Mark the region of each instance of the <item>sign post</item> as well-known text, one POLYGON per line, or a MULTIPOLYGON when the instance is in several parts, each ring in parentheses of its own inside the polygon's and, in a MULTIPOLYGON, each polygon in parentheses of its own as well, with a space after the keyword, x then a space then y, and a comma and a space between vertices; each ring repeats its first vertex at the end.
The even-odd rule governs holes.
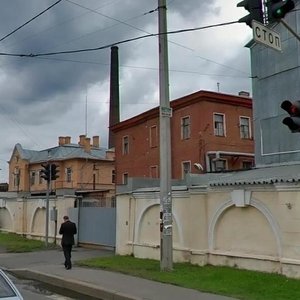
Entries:
POLYGON ((253 20, 252 22, 253 34, 253 39, 257 42, 276 50, 282 52, 280 35, 276 32, 270 29, 262 24, 258 22, 253 20))

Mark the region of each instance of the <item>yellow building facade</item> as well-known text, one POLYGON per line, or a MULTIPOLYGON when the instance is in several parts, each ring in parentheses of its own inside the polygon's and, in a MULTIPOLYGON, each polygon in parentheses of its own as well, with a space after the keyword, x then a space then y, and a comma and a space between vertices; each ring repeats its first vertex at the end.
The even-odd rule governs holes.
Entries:
POLYGON ((43 165, 48 163, 56 165, 59 171, 57 180, 51 181, 50 190, 51 194, 69 194, 92 193, 97 194, 100 198, 114 197, 115 193, 114 174, 114 151, 100 146, 100 141, 98 136, 93 136, 92 140, 84 135, 80 135, 78 143, 72 143, 70 137, 59 137, 58 146, 40 151, 25 149, 19 144, 16 144, 9 162, 9 192, 25 193, 33 196, 46 194, 47 186, 47 181, 42 178, 43 172, 43 165))

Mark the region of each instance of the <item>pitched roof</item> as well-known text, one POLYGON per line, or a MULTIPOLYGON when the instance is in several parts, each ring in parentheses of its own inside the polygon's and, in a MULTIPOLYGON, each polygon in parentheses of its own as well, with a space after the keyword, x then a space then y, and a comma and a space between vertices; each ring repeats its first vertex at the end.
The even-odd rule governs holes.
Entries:
POLYGON ((83 147, 77 144, 67 144, 39 151, 34 150, 24 149, 20 144, 16 144, 15 148, 18 152, 20 154, 20 158, 27 160, 31 163, 35 163, 44 162, 50 159, 53 160, 64 160, 76 158, 84 159, 101 160, 105 160, 112 161, 106 158, 106 151, 107 149, 103 147, 99 148, 94 148, 92 147, 90 152, 86 152, 83 147))
MULTIPOLYGON (((252 98, 243 96, 232 95, 202 90, 196 92, 182 97, 171 101, 170 106, 173 111, 194 103, 202 102, 206 101, 226 104, 231 105, 237 105, 249 108, 252 108, 252 98)), ((151 119, 159 116, 159 106, 158 106, 151 109, 133 117, 115 124, 111 128, 113 132, 117 132, 127 127, 131 127, 137 124, 145 122, 146 119, 151 119)))

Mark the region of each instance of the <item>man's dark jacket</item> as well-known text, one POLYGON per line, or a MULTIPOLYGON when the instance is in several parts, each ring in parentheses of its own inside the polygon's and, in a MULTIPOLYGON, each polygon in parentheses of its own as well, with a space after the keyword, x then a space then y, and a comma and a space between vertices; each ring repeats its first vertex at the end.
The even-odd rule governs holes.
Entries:
POLYGON ((74 245, 74 235, 78 233, 77 232, 76 224, 69 220, 63 223, 62 222, 59 232, 59 234, 62 234, 62 238, 61 242, 62 246, 73 245, 74 245))

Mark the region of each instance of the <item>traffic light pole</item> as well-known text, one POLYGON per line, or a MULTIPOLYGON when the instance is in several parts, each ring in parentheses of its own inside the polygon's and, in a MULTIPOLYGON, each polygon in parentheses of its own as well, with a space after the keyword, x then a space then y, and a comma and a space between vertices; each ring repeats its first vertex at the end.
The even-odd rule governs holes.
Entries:
POLYGON ((166 4, 166 0, 158 0, 159 28, 159 86, 160 108, 160 114, 159 118, 160 124, 160 220, 161 224, 160 229, 160 269, 163 271, 171 271, 173 262, 172 223, 172 208, 171 173, 171 151, 170 124, 171 112, 169 98, 169 87, 168 64, 168 48, 167 33, 166 4))
POLYGON ((48 247, 48 241, 49 225, 49 205, 50 189, 50 185, 51 179, 47 181, 47 185, 46 198, 46 219, 45 223, 46 221, 45 232, 45 246, 48 247))

